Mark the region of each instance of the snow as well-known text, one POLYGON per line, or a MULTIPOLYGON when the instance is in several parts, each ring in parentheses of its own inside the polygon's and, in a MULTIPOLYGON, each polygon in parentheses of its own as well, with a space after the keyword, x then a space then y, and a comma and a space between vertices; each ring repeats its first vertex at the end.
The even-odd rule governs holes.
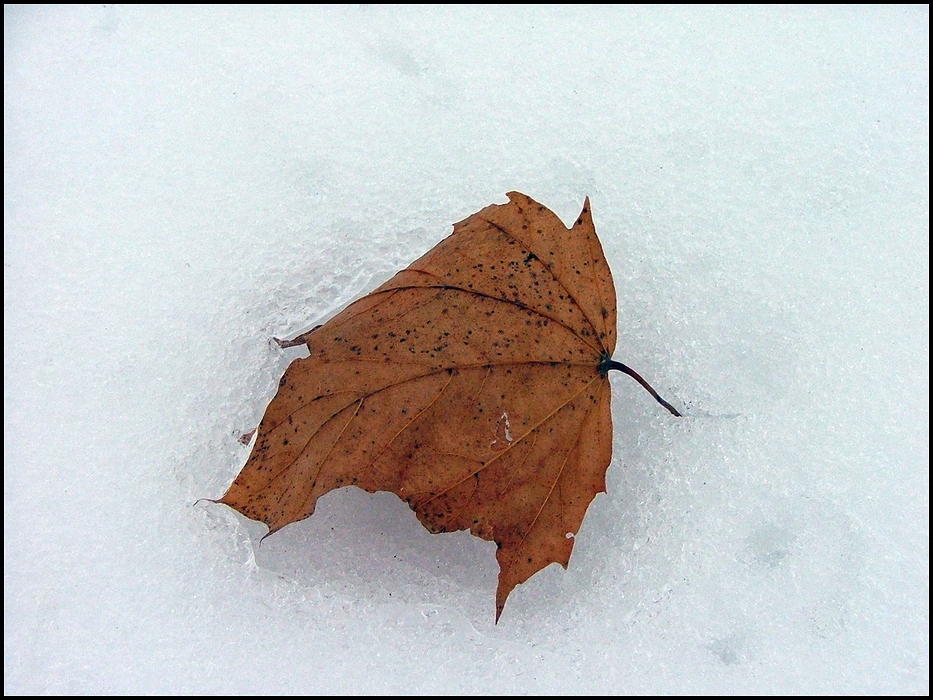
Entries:
POLYGON ((107 7, 5 6, 4 692, 9 693, 491 693, 929 693, 929 11, 927 7, 107 7), (615 357, 638 371, 687 416, 674 419, 627 376, 613 377, 614 456, 606 493, 591 505, 567 572, 553 565, 513 592, 499 625, 494 625, 495 546, 462 533, 431 536, 396 497, 345 490, 325 496, 314 516, 259 543, 265 528, 205 499, 221 496, 248 456, 238 437, 255 426, 295 350, 281 351, 269 341, 305 330, 425 252, 459 220, 514 190, 525 192, 572 222, 587 195, 618 289, 620 335, 615 357))

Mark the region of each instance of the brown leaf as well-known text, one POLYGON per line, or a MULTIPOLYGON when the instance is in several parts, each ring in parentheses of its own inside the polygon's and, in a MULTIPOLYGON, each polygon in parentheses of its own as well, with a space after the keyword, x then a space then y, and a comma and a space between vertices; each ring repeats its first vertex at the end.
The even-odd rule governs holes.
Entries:
POLYGON ((593 225, 588 200, 569 231, 554 213, 523 194, 511 191, 507 205, 491 205, 454 226, 454 233, 383 285, 297 340, 307 344, 311 355, 290 364, 263 419, 249 461, 220 501, 275 530, 312 515, 318 497, 351 484, 370 492, 391 491, 406 501, 429 532, 438 533, 468 529, 476 536, 496 542, 500 571, 496 602, 496 621, 512 589, 552 562, 567 566, 576 534, 592 498, 604 491, 612 444, 609 369, 623 369, 647 386, 632 370, 610 360, 616 337, 616 300, 611 274, 593 225))

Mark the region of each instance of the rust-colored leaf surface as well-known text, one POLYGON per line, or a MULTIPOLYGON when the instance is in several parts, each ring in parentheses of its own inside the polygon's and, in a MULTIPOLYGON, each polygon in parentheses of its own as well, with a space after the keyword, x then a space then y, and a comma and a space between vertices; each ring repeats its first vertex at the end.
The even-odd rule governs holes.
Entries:
POLYGON ((391 491, 407 502, 427 529, 434 533, 464 530, 497 544, 500 570, 496 600, 496 621, 514 587, 554 561, 566 567, 586 509, 597 493, 604 491, 612 444, 609 369, 629 369, 610 361, 616 338, 616 300, 611 274, 595 231, 588 200, 569 231, 554 213, 525 195, 511 191, 508 205, 491 205, 455 225, 453 233, 408 268, 319 327, 297 339, 308 346, 311 356, 292 362, 266 412, 248 462, 220 501, 275 530, 313 514, 318 497, 351 484, 370 492, 391 491))

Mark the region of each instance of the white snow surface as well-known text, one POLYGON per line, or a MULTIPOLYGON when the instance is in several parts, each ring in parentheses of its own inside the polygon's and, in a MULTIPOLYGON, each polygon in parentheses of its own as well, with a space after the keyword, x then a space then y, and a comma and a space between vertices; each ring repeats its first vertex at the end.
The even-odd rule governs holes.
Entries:
POLYGON ((929 693, 929 11, 927 7, 136 7, 4 7, 4 691, 13 694, 94 693, 484 693, 887 693, 929 693), (249 454, 237 438, 256 425, 295 351, 280 351, 269 340, 300 333, 389 277, 450 233, 453 224, 511 191, 528 193, 570 223, 587 195, 618 291, 620 335, 615 357, 638 370, 687 416, 673 419, 628 377, 613 374, 614 456, 606 493, 591 503, 567 571, 553 564, 513 592, 499 624, 494 625, 495 546, 467 534, 429 535, 398 497, 346 489, 323 497, 314 516, 259 542, 266 528, 210 501, 223 493, 249 454))

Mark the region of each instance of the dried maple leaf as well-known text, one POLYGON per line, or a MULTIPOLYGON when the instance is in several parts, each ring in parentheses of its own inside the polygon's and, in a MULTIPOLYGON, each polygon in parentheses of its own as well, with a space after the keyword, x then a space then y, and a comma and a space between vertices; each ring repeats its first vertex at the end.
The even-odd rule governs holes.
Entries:
POLYGON ((597 493, 603 492, 612 448, 609 369, 619 369, 632 375, 675 415, 680 415, 630 369, 610 359, 616 341, 616 300, 611 274, 593 225, 588 199, 573 227, 568 230, 554 213, 523 194, 510 192, 507 205, 491 205, 454 226, 454 233, 389 281, 291 344, 306 343, 311 355, 290 364, 259 427, 256 442, 246 465, 220 501, 275 530, 312 515, 318 497, 351 484, 370 492, 391 491, 406 501, 429 532, 465 530, 497 544, 500 570, 496 600, 496 621, 512 589, 554 561, 566 568, 585 511, 597 493))

